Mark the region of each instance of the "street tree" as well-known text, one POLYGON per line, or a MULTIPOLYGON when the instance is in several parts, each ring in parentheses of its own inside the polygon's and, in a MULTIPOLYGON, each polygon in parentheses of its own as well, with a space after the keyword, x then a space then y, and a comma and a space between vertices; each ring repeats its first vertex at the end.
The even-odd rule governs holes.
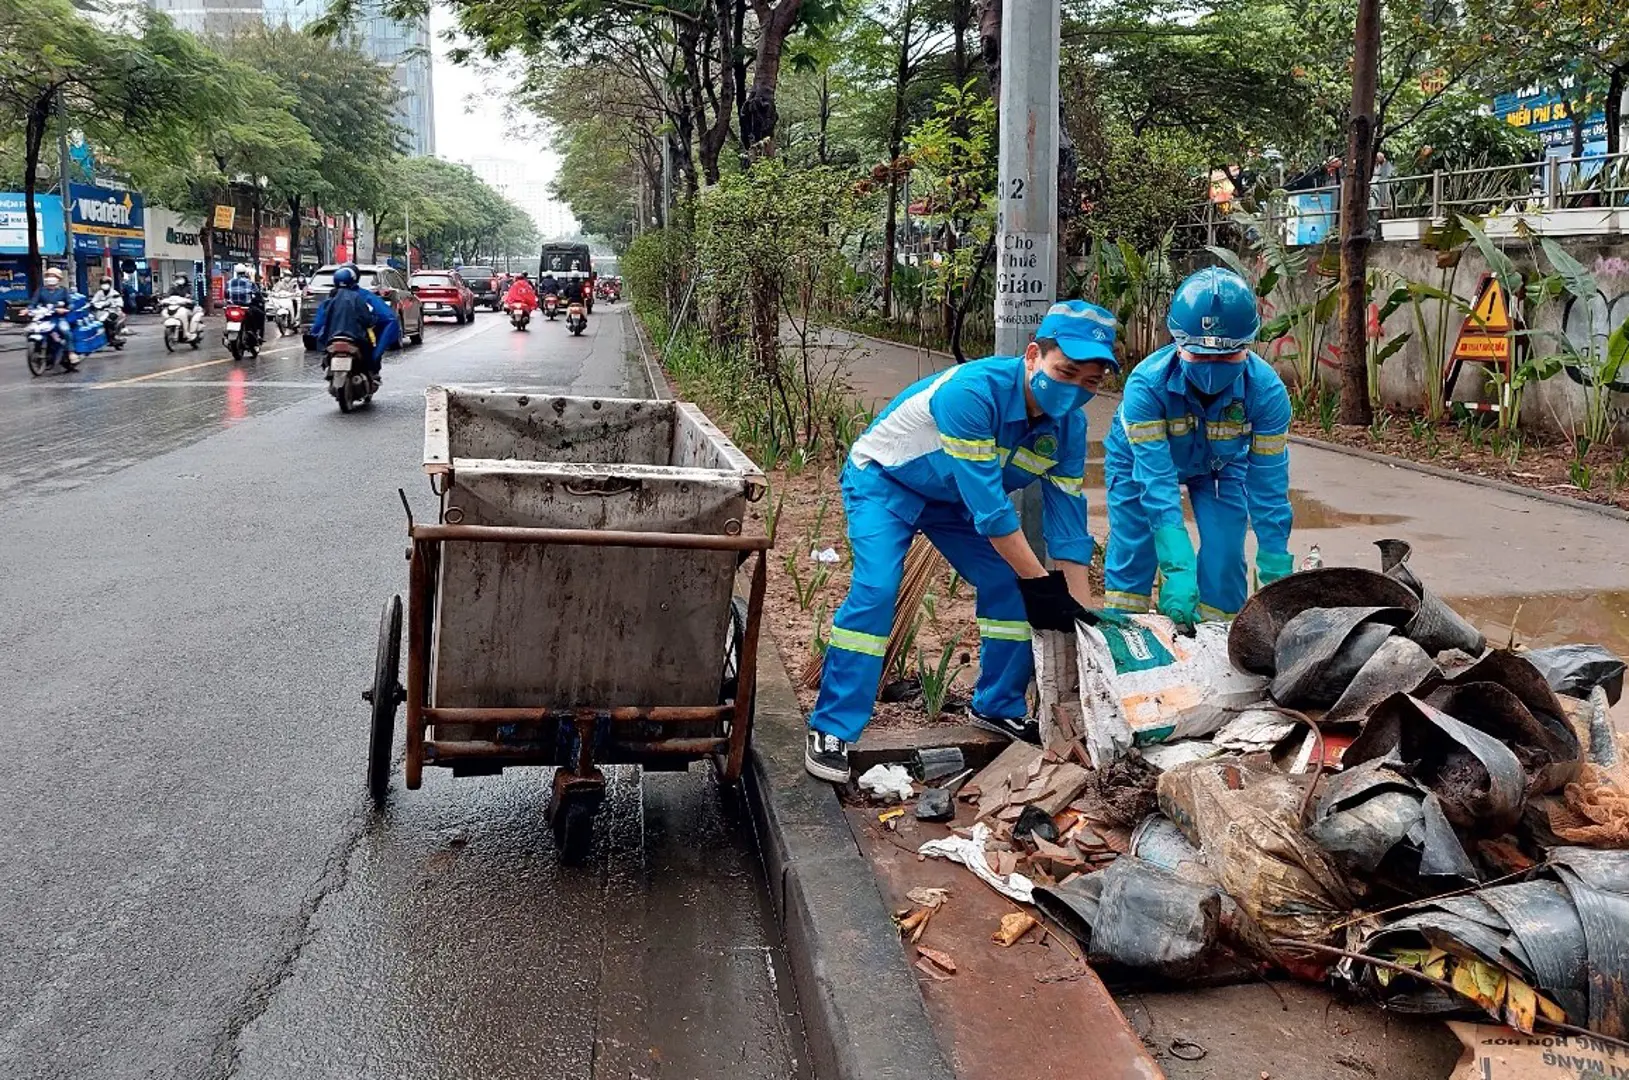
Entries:
POLYGON ((10 131, 21 131, 20 168, 28 233, 27 271, 31 289, 39 284, 41 269, 38 222, 35 204, 42 157, 51 130, 68 125, 83 131, 94 143, 126 153, 158 156, 179 151, 190 124, 213 108, 222 84, 212 55, 194 37, 177 31, 164 15, 144 9, 137 18, 137 33, 96 26, 66 0, 31 0, 26 4, 10 4, 0 24, 0 116, 10 131))

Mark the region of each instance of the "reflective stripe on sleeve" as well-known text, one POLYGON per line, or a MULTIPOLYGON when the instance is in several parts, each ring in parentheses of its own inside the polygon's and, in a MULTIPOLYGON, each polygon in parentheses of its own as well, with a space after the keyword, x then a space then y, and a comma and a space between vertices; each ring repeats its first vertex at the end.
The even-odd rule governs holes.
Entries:
POLYGON ((940 439, 942 447, 949 456, 963 460, 974 461, 998 461, 998 449, 993 439, 973 440, 957 438, 952 436, 941 434, 940 439))
POLYGON ((1251 444, 1251 452, 1256 455, 1267 456, 1279 455, 1285 452, 1287 444, 1287 433, 1281 433, 1274 435, 1267 435, 1257 434, 1253 436, 1251 444))

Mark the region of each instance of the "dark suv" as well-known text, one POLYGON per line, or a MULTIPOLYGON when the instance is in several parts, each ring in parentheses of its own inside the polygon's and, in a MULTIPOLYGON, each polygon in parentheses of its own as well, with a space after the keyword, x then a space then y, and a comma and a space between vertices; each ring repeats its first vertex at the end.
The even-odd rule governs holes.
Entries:
MULTIPOLYGON (((420 345, 423 341, 424 323, 423 308, 417 296, 412 293, 405 271, 383 264, 362 264, 356 266, 360 286, 376 293, 392 305, 400 322, 402 341, 420 345)), ((320 268, 309 280, 301 304, 301 323, 302 339, 306 350, 316 350, 320 343, 309 333, 318 308, 334 291, 333 276, 338 264, 330 264, 320 268)))
POLYGON ((498 274, 493 266, 464 266, 457 269, 459 274, 475 294, 476 305, 486 306, 495 312, 502 307, 502 297, 498 288, 498 274))

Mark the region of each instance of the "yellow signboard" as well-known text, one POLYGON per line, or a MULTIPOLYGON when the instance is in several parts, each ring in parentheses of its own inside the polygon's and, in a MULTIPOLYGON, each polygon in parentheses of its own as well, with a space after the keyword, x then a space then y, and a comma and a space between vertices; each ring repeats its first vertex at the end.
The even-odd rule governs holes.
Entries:
POLYGON ((1508 363, 1512 355, 1511 332, 1514 328, 1510 313, 1510 306, 1504 289, 1495 276, 1489 274, 1483 279, 1471 313, 1463 320, 1452 355, 1454 360, 1487 361, 1502 361, 1508 363))
POLYGON ((1486 333, 1506 334, 1512 329, 1508 302, 1503 288, 1496 278, 1490 277, 1477 300, 1472 319, 1466 322, 1467 327, 1473 326, 1486 333))
POLYGON ((217 205, 214 211, 213 226, 218 229, 231 230, 235 223, 235 207, 228 205, 217 205))
POLYGON ((1511 353, 1511 340, 1504 336, 1467 336, 1461 338, 1457 344, 1454 355, 1455 359, 1480 360, 1509 360, 1511 353))

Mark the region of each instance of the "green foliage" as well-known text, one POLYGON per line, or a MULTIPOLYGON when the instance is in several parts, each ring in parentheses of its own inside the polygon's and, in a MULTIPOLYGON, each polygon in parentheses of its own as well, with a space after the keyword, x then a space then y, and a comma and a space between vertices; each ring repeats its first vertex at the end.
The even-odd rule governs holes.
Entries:
POLYGON ((1093 245, 1088 279, 1072 291, 1113 312, 1122 328, 1116 342, 1123 370, 1128 372, 1138 362, 1156 349, 1165 332, 1164 325, 1171 295, 1179 280, 1170 255, 1174 234, 1168 230, 1157 244, 1145 251, 1139 251, 1129 239, 1100 240, 1093 245))
POLYGON ((916 646, 917 676, 921 686, 924 709, 929 720, 937 718, 943 711, 946 700, 956 680, 970 666, 965 656, 958 662, 956 656, 964 634, 958 633, 943 645, 937 664, 930 667, 920 646, 916 646))
POLYGON ((1629 319, 1615 327, 1598 325, 1596 299, 1600 291, 1595 275, 1564 250, 1554 239, 1542 237, 1539 244, 1559 286, 1588 320, 1582 348, 1566 334, 1551 329, 1530 329, 1522 332, 1532 343, 1532 352, 1539 353, 1541 341, 1555 350, 1527 361, 1540 379, 1565 368, 1581 386, 1584 400, 1584 414, 1581 427, 1572 433, 1575 447, 1612 442, 1615 432, 1615 419, 1611 408, 1612 386, 1618 382, 1629 359, 1629 319))
POLYGON ((1540 140, 1530 132, 1483 111, 1485 99, 1474 93, 1459 91, 1448 95, 1420 119, 1399 142, 1394 162, 1400 174, 1422 174, 1430 171, 1497 167, 1531 161, 1538 157, 1541 149, 1540 140))
POLYGON ((636 311, 646 324, 657 329, 665 342, 669 329, 669 312, 677 313, 683 302, 694 259, 693 237, 688 231, 676 228, 645 231, 630 243, 620 260, 621 274, 636 311))

